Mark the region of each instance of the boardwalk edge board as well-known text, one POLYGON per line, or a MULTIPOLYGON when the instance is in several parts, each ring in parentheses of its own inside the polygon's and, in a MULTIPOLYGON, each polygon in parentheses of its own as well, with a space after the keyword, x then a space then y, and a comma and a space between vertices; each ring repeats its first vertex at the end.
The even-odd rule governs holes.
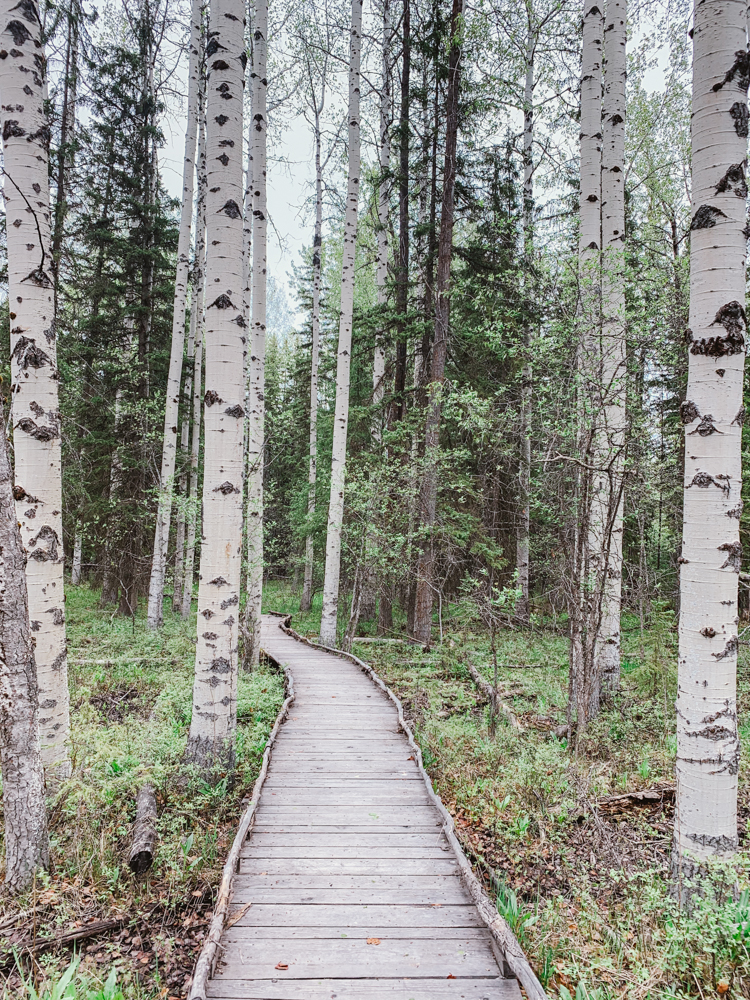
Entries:
POLYGON ((220 942, 225 926, 232 894, 232 884, 239 862, 242 848, 252 827, 261 793, 267 776, 272 748, 280 728, 286 717, 295 697, 293 673, 284 666, 285 688, 286 697, 278 714, 264 752, 261 770, 255 782, 250 802, 242 816, 239 826, 223 869, 219 892, 210 928, 196 963, 188 1000, 206 1000, 208 982, 213 974, 221 946, 220 942))
MULTIPOLYGON (((507 923, 497 911, 471 866, 456 835, 453 818, 433 789, 432 782, 423 765, 421 751, 404 717, 401 701, 370 665, 353 654, 314 642, 296 632, 291 626, 292 615, 276 615, 281 618, 279 626, 287 635, 308 646, 344 658, 358 666, 387 695, 397 708, 399 724, 414 752, 417 766, 431 801, 443 818, 443 830, 456 858, 465 884, 482 920, 487 927, 506 964, 524 989, 528 1000, 547 1000, 547 995, 528 962, 516 937, 507 923)), ((188 1000, 200 1000, 191 994, 188 1000)))

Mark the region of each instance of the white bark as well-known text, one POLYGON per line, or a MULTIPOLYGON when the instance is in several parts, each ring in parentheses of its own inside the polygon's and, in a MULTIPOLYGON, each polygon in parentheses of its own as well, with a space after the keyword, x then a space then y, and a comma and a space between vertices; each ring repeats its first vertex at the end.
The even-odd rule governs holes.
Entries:
POLYGON ((76 525, 74 544, 73 560, 71 570, 71 584, 75 586, 79 585, 81 581, 82 551, 83 533, 80 525, 76 525))
POLYGON ((40 709, 39 722, 44 766, 48 779, 68 776, 70 769, 68 754, 69 708, 63 586, 64 566, 62 531, 61 444, 51 259, 48 159, 49 124, 43 106, 46 90, 46 66, 38 10, 33 0, 19 5, 15 0, 0 0, 0 50, 9 54, 0 60, 0 116, 2 123, 4 168, 3 196, 6 208, 11 340, 12 410, 17 509, 23 543, 28 555, 26 572, 31 630, 34 634, 40 709))
POLYGON ((48 867, 49 855, 43 767, 41 759, 38 723, 38 697, 34 650, 29 621, 25 568, 26 558, 17 521, 13 495, 13 483, 4 428, 2 401, 0 399, 0 756, 2 774, 6 864, 5 885, 12 892, 24 891, 32 881, 35 869, 48 867))
POLYGON ((677 790, 674 843, 675 875, 682 895, 681 876, 692 875, 697 861, 733 853, 737 846, 737 777, 740 754, 736 715, 737 606, 740 559, 739 521, 741 510, 741 437, 745 340, 745 171, 747 144, 744 128, 749 63, 745 42, 745 0, 704 0, 695 5, 694 26, 692 146, 692 199, 688 389, 681 413, 686 428, 683 530, 681 562, 677 720, 677 790))
POLYGON ((154 630, 162 624, 164 589, 173 497, 177 442, 177 424, 184 349, 185 327, 190 260, 191 231, 192 225, 199 80, 202 31, 202 0, 192 0, 189 51, 188 105, 183 174, 182 202, 178 248, 169 372, 166 396, 160 487, 148 601, 148 626, 154 630))
POLYGON ((267 60, 268 0, 256 0, 253 39, 253 146, 253 217, 252 318, 250 339, 248 445, 247 551, 247 588, 245 614, 245 665, 251 667, 259 662, 263 574, 263 485, 264 463, 264 408, 267 264, 267 205, 266 182, 267 148, 267 60))
MULTIPOLYGON (((320 117, 325 103, 325 76, 321 84, 321 98, 318 104, 311 77, 311 97, 314 113, 316 183, 316 201, 312 267, 313 286, 312 291, 312 324, 310 395, 308 487, 308 502, 307 506, 308 520, 312 519, 315 512, 316 500, 315 496, 317 475, 317 424, 320 312, 321 268, 323 190, 320 117)), ((308 532, 306 539, 303 590, 300 603, 300 611, 307 611, 311 608, 314 564, 314 546, 312 532, 308 532)))
MULTIPOLYGON (((388 226, 389 218, 391 154, 390 129, 391 104, 390 41, 391 32, 389 0, 383 0, 382 71, 382 81, 380 97, 379 122, 380 133, 379 154, 381 176, 378 191, 378 219, 376 276, 377 304, 383 311, 387 303, 388 253, 388 226)), ((382 425, 383 415, 380 408, 384 395, 386 360, 384 333, 375 342, 373 370, 373 402, 374 406, 373 437, 379 443, 382 439, 382 425)))
POLYGON ((594 487, 600 530, 598 565, 604 575, 600 624, 596 652, 596 669, 602 694, 611 694, 620 687, 620 618, 622 581, 623 477, 626 413, 626 374, 624 251, 625 227, 625 157, 627 0, 608 0, 605 9, 604 45, 604 77, 602 119, 603 146, 602 157, 602 324, 601 357, 602 409, 597 437, 596 466, 609 471, 597 473, 594 487))
POLYGON ((213 0, 206 51, 207 69, 206 315, 205 326, 205 447, 196 665, 191 725, 186 756, 206 768, 219 758, 226 766, 233 766, 236 710, 239 602, 242 548, 243 400, 244 389, 243 366, 245 330, 242 314, 242 155, 244 50, 244 14, 242 0, 213 0))
POLYGON ((360 168, 360 67, 363 0, 352 0, 348 120, 348 179, 342 269, 340 319, 337 358, 336 391, 332 451, 331 483, 328 516, 323 603, 320 637, 323 644, 335 646, 336 638, 343 514, 347 433, 348 427, 351 351, 360 168))

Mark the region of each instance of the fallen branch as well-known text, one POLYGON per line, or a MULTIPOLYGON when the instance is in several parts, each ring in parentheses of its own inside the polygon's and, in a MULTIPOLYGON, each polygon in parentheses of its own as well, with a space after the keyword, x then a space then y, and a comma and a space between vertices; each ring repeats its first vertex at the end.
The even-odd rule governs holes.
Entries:
POLYGON ((98 921, 51 937, 37 937, 26 945, 14 945, 10 954, 6 953, 2 960, 2 965, 7 965, 15 961, 15 956, 35 955, 47 949, 61 947, 79 942, 122 927, 127 922, 125 917, 117 917, 98 921))
POLYGON ((622 804, 636 805, 673 800, 675 795, 675 786, 663 786, 665 787, 654 788, 611 796, 600 799, 596 803, 598 807, 606 807, 622 804))
POLYGON ((495 714, 499 710, 507 717, 510 724, 516 729, 520 731, 524 728, 508 705, 500 699, 498 693, 493 686, 486 681, 475 667, 469 662, 465 664, 471 676, 476 685, 489 700, 495 714))
POLYGON ((157 839, 156 823, 157 817, 157 804, 154 788, 149 784, 144 784, 137 794, 137 810, 134 828, 133 842, 128 861, 131 871, 137 876, 144 874, 152 865, 154 858, 154 850, 157 839))

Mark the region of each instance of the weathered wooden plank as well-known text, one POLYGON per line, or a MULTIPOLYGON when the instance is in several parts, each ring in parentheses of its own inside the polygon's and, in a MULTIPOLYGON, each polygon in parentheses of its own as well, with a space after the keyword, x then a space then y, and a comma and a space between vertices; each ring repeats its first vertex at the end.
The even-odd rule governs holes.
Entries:
POLYGON ((371 980, 339 979, 319 979, 304 981, 233 980, 222 978, 211 983, 208 994, 213 1000, 330 1000, 335 997, 339 1000, 522 1000, 517 981, 497 978, 472 980, 462 979, 442 981, 425 979, 409 981, 379 978, 371 980))
POLYGON ((474 906, 470 904, 441 906, 404 904, 398 905, 289 904, 282 905, 264 904, 253 904, 238 921, 235 926, 255 927, 259 929, 272 927, 303 930, 320 926, 338 926, 356 933, 358 928, 365 929, 375 926, 389 928, 389 933, 423 930, 428 932, 442 928, 464 929, 475 928, 486 930, 474 906))
POLYGON ((297 846, 335 850, 339 848, 367 849, 401 847, 412 849, 439 847, 441 851, 451 851, 440 829, 428 833, 407 833, 392 834, 377 832, 359 832, 347 831, 335 833, 322 833, 316 830, 287 832, 276 830, 272 832, 262 831, 256 827, 244 848, 262 849, 266 847, 293 848, 297 846))
POLYGON ((415 859, 399 858, 395 859, 369 858, 297 858, 293 859, 243 858, 240 863, 239 872, 245 875, 266 875, 270 878, 276 875, 360 875, 369 877, 373 875, 426 876, 443 876, 457 874, 457 862, 446 857, 434 859, 415 859))
POLYGON ((301 806, 349 806, 353 808, 359 806, 376 809, 380 806, 419 806, 428 807, 429 801, 424 785, 410 787, 414 783, 409 783, 404 786, 396 787, 388 791, 370 790, 359 785, 353 785, 351 789, 322 787, 307 789, 297 786, 285 787, 277 784, 277 791, 269 791, 266 801, 269 806, 273 806, 275 797, 284 807, 301 806))
POLYGON ((246 858, 283 859, 357 859, 363 857, 370 859, 444 859, 450 850, 437 845, 418 847, 405 847, 395 842, 393 847, 334 846, 324 843, 319 846, 306 846, 299 843, 293 846, 266 845, 262 846, 255 843, 255 837, 244 846, 241 857, 246 858))
POLYGON ((445 978, 449 976, 492 976, 497 970, 497 964, 488 939, 450 939, 438 940, 381 938, 379 944, 368 944, 364 937, 352 939, 261 939, 248 937, 248 929, 232 928, 224 934, 225 950, 223 967, 214 980, 223 978, 236 979, 246 976, 255 979, 313 978, 324 974, 327 978, 402 977, 416 977, 445 978), (280 963, 288 964, 288 970, 281 972, 275 967, 280 963))
POLYGON ((407 898, 411 905, 464 905, 468 896, 462 886, 454 879, 444 877, 442 886, 427 885, 423 887, 399 885, 395 879, 387 879, 386 883, 374 884, 371 877, 365 885, 360 877, 351 879, 349 885, 343 886, 339 884, 343 876, 329 876, 328 886, 308 885, 312 878, 288 877, 284 885, 279 879, 264 887, 249 883, 249 877, 237 876, 234 889, 233 902, 239 904, 251 903, 258 904, 299 904, 303 903, 328 904, 383 905, 398 906, 407 898))
POLYGON ((331 940, 364 939, 374 937, 396 941, 428 940, 433 941, 456 940, 465 940, 489 941, 487 928, 447 927, 429 927, 423 928, 368 925, 364 928, 352 928, 344 923, 330 926, 285 926, 279 927, 254 925, 248 926, 239 921, 232 929, 246 927, 247 940, 331 940))

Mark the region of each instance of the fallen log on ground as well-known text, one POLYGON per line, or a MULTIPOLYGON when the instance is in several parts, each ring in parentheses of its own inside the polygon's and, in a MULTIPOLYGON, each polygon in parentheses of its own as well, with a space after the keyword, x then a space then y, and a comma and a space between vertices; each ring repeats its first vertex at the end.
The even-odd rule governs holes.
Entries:
POLYGON ((500 699, 498 693, 493 686, 486 681, 475 667, 470 663, 466 663, 467 668, 475 684, 489 700, 495 714, 500 711, 504 714, 513 728, 522 731, 523 727, 516 716, 507 704, 500 699))
POLYGON ((154 858, 154 851, 157 839, 156 823, 157 817, 157 806, 154 788, 149 784, 144 784, 139 791, 137 798, 137 810, 134 830, 133 841, 128 861, 131 871, 137 876, 144 874, 152 865, 154 858))
POLYGON ((26 955, 35 955, 48 949, 57 948, 76 943, 122 927, 127 922, 125 917, 116 917, 90 923, 49 937, 37 937, 27 944, 14 944, 10 952, 6 952, 0 960, 0 965, 6 966, 15 962, 16 958, 26 955))

